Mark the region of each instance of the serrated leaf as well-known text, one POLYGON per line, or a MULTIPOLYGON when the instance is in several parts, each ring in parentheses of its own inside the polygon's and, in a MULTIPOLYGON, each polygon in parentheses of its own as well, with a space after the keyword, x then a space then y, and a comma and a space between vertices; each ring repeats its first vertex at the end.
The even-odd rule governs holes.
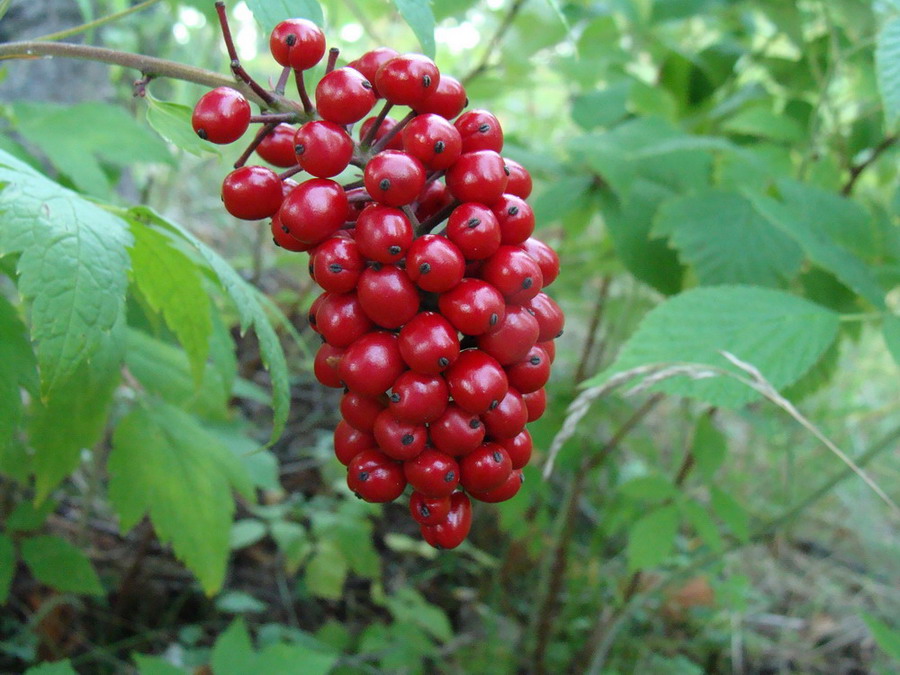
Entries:
POLYGON ((693 527, 700 539, 711 549, 718 552, 724 550, 724 545, 722 538, 714 521, 708 512, 705 507, 695 501, 684 501, 680 506, 682 513, 685 518, 693 527))
POLYGON ((140 675, 185 675, 189 672, 170 663, 163 658, 139 654, 133 654, 133 659, 140 675))
POLYGON ((749 539, 750 532, 749 525, 749 515, 745 508, 732 496, 714 485, 711 489, 711 504, 714 512, 728 527, 737 538, 745 542, 749 539))
MULTIPOLYGON (((745 286, 721 286, 693 289, 667 300, 647 314, 636 332, 623 347, 613 365, 582 385, 588 387, 600 384, 616 373, 649 364, 674 363, 703 364, 741 373, 718 352, 724 350, 755 366, 774 387, 781 389, 795 382, 813 366, 833 342, 838 333, 839 315, 827 309, 781 291, 745 286)), ((759 393, 729 377, 715 377, 693 381, 680 377, 675 377, 653 386, 669 393, 697 398, 716 406, 737 407, 759 398, 759 393)))
POLYGON ((4 534, 0 534, 0 605, 5 605, 16 568, 16 555, 14 545, 12 539, 4 534))
POLYGON ((91 563, 82 551, 60 537, 49 535, 40 535, 21 540, 20 549, 23 560, 38 581, 60 591, 92 595, 101 595, 105 592, 91 563))
POLYGON ((314 554, 307 564, 304 573, 304 583, 315 596, 326 599, 337 600, 342 596, 344 583, 349 570, 347 561, 343 554, 333 543, 327 541, 320 542, 314 554))
MULTIPOLYGON (((25 388, 35 395, 38 389, 38 376, 35 356, 28 338, 27 329, 20 319, 16 310, 3 295, 0 295, 0 408, 3 412, 0 416, 0 451, 4 451, 10 443, 22 417, 22 399, 20 388, 25 388)), ((5 470, 0 461, 0 472, 5 470)))
POLYGON ((862 613, 863 620, 871 633, 877 645, 891 658, 900 661, 900 630, 892 628, 878 618, 867 612, 862 613))
POLYGON ((694 436, 691 450, 696 470, 704 480, 711 481, 727 455, 727 443, 725 437, 713 423, 710 415, 703 415, 698 419, 694 432, 694 436))
POLYGON ((157 312, 161 312, 167 325, 177 337, 189 358, 192 372, 197 383, 201 383, 210 347, 210 337, 212 330, 209 298, 204 288, 196 264, 186 255, 172 246, 167 237, 143 224, 132 222, 131 227, 134 243, 131 249, 132 273, 134 280, 150 307, 157 312))
POLYGON ((394 4, 406 23, 410 26, 420 43, 424 54, 430 58, 434 58, 435 52, 435 40, 434 36, 435 20, 429 0, 393 0, 394 4))
POLYGON ((667 505, 650 512, 635 522, 628 532, 628 541, 626 551, 630 571, 654 567, 664 562, 673 549, 678 529, 679 517, 677 506, 667 505))
POLYGON ((229 263, 183 227, 162 217, 149 208, 139 207, 129 210, 129 217, 140 222, 153 223, 177 235, 194 246, 213 271, 234 303, 240 318, 242 333, 253 326, 258 338, 263 364, 268 368, 272 384, 273 427, 271 441, 280 437, 286 424, 290 401, 290 387, 286 359, 277 335, 258 297, 258 292, 243 279, 229 263))
POLYGON ((144 401, 121 420, 113 436, 113 448, 107 465, 110 475, 109 498, 120 517, 122 531, 127 531, 148 513, 160 541, 172 544, 175 553, 196 575, 207 593, 214 593, 223 582, 229 549, 228 535, 235 506, 231 491, 233 487, 248 496, 252 494, 252 487, 241 464, 230 450, 189 415, 170 405, 152 399, 144 401))
POLYGON ((885 23, 878 36, 875 54, 875 58, 879 89, 887 118, 894 124, 900 116, 900 16, 896 16, 885 23))
POLYGON ((151 127, 163 138, 179 148, 197 156, 203 156, 209 154, 220 155, 216 146, 199 138, 194 131, 191 123, 192 109, 188 106, 172 102, 158 100, 147 92, 143 99, 147 102, 146 118, 151 127))
POLYGON ((885 318, 883 325, 883 338, 888 349, 896 364, 900 367, 900 317, 894 316, 889 316, 885 318))
POLYGON ((324 17, 320 3, 315 0, 247 0, 247 4, 257 21, 267 34, 279 23, 288 18, 306 18, 320 26, 324 26, 324 17))
POLYGON ((767 286, 785 286, 799 271, 802 260, 802 252, 795 242, 761 216, 748 199, 737 193, 719 190, 708 190, 703 192, 678 197, 663 204, 658 214, 653 233, 657 235, 669 235, 682 261, 690 264, 702 284, 744 283, 767 286))

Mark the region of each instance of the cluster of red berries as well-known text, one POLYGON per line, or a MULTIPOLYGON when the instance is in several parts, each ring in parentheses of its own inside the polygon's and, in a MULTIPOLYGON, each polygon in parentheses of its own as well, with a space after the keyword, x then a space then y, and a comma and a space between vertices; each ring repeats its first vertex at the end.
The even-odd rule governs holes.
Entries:
MULTIPOLYGON (((227 211, 242 219, 270 218, 275 243, 288 250, 309 252, 310 274, 323 291, 310 306, 309 322, 323 340, 315 359, 315 375, 322 384, 346 390, 339 406, 343 418, 333 434, 336 457, 348 468, 347 484, 360 498, 373 502, 393 502, 410 486, 409 509, 429 544, 450 549, 464 541, 471 523, 471 499, 499 503, 517 494, 533 443, 525 425, 543 414, 555 340, 565 321, 559 306, 542 291, 559 275, 559 258, 549 246, 532 237, 535 216, 526 201, 533 185, 522 165, 501 156, 503 133, 496 117, 483 109, 462 112, 468 103, 462 84, 441 72, 429 58, 379 47, 344 67, 335 68, 336 49, 316 89, 314 110, 303 88, 302 74, 325 55, 325 36, 313 23, 296 18, 278 24, 270 38, 271 54, 285 69, 279 87, 295 72, 304 110, 258 116, 264 126, 250 148, 269 163, 289 170, 280 175, 263 166, 239 166, 223 181, 222 196, 227 211), (352 165, 362 171, 362 180, 343 185, 331 179, 352 165), (408 106, 412 111, 398 122, 386 116, 393 106, 408 106), (379 115, 368 117, 379 97, 386 101, 379 115), (299 184, 287 177, 302 171, 311 177, 299 184), (351 136, 352 125, 361 121, 357 142, 351 136)), ((234 89, 220 88, 203 95, 193 113, 196 133, 213 143, 231 143, 245 133, 252 118, 247 100, 234 89)))

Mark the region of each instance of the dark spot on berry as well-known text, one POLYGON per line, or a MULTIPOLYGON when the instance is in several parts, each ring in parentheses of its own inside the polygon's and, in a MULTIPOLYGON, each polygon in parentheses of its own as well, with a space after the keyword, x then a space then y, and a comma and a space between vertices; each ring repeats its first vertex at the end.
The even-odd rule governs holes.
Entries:
POLYGON ((305 151, 305 146, 302 144, 296 144, 294 150, 295 148, 295 153, 298 155, 303 155, 305 151))
POLYGON ((439 550, 444 550, 444 547, 438 544, 436 545, 434 545, 434 547, 435 549, 441 551, 439 550))
POLYGON ((443 152, 445 148, 445 144, 444 141, 440 140, 434 144, 434 151, 437 155, 443 152))
POLYGON ((428 88, 430 87, 432 82, 432 78, 428 75, 424 75, 422 79, 422 84, 424 88, 428 88))
POLYGON ((389 247, 388 251, 390 255, 398 255, 402 250, 400 246, 398 245, 393 245, 389 247))
POLYGON ((407 446, 413 443, 415 439, 413 434, 407 433, 401 439, 401 445, 407 446))
POLYGON ((517 206, 513 206, 508 209, 508 215, 515 216, 519 211, 518 207, 517 206))
POLYGON ((397 403, 401 400, 401 396, 398 393, 394 392, 389 397, 392 402, 397 403))
POLYGON ((365 471, 361 471, 358 475, 358 479, 361 481, 367 481, 370 475, 369 473, 365 471))
POLYGON ((431 267, 429 263, 428 262, 424 262, 420 264, 419 268, 419 272, 422 274, 426 274, 430 272, 431 271, 431 267))
POLYGON ((522 288, 525 289, 529 289, 533 286, 533 281, 532 277, 527 277, 523 280, 522 284, 522 288))
POLYGON ((362 498, 360 494, 358 492, 354 491, 353 495, 354 494, 356 498, 361 500, 362 498))
POLYGON ((297 39, 295 34, 290 34, 285 37, 285 42, 288 47, 292 47, 296 42, 296 38, 297 39))
POLYGON ((489 410, 493 410, 497 408, 499 405, 499 400, 496 400, 492 401, 489 407, 489 410))
POLYGON ((273 237, 273 242, 276 246, 280 248, 281 246, 277 240, 273 237))
POLYGON ((456 478, 455 473, 455 472, 451 470, 446 473, 444 478, 445 482, 451 482, 456 478))
POLYGON ((197 130, 197 134, 202 140, 206 140, 208 139, 208 135, 206 131, 202 128, 197 130))
POLYGON ((511 172, 508 166, 506 165, 504 165, 504 171, 507 176, 511 176, 511 172))
POLYGON ((525 307, 526 310, 530 315, 535 316, 536 316, 536 312, 531 308, 529 307, 525 307))
POLYGON ((525 479, 525 474, 520 472, 519 476, 520 484, 524 483, 525 479))
POLYGON ((470 420, 469 424, 470 428, 475 429, 479 427, 481 423, 479 419, 475 418, 474 418, 470 420))
POLYGON ((378 186, 381 191, 385 191, 389 190, 391 186, 391 182, 389 178, 385 178, 380 181, 379 186, 378 186))
POLYGON ((448 366, 450 362, 448 358, 444 357, 439 357, 438 362, 439 366, 443 368, 448 366))
POLYGON ((497 323, 499 319, 499 317, 497 313, 492 313, 490 318, 489 321, 489 325, 494 327, 497 323))
POLYGON ((564 330, 561 330, 556 334, 555 338, 558 338, 563 335, 564 330))
POLYGON ((361 84, 361 86, 365 89, 372 89, 372 85, 368 80, 364 80, 361 84))
POLYGON ((531 357, 530 362, 533 365, 538 365, 541 363, 541 359, 539 356, 535 355, 531 357))
POLYGON ((464 108, 469 106, 469 99, 467 96, 464 103, 464 108))
POLYGON ((479 218, 474 217, 469 219, 467 223, 467 225, 470 229, 478 226, 481 222, 479 218))
POLYGON ((500 451, 494 451, 492 454, 492 458, 495 462, 500 463, 502 462, 503 457, 500 451))
POLYGON ((426 518, 430 516, 430 510, 425 504, 421 505, 419 510, 422 517, 426 518))
POLYGON ((323 335, 319 335, 319 338, 321 343, 325 343, 326 341, 324 336, 323 335))
POLYGON ((290 232, 289 228, 285 225, 283 223, 280 227, 284 233, 289 234, 290 232))
POLYGON ((376 271, 380 270, 382 268, 382 264, 380 262, 376 261, 370 261, 369 264, 370 268, 376 271))
POLYGON ((478 131, 482 133, 486 133, 490 131, 491 127, 488 123, 484 123, 479 126, 478 131))
POLYGON ((337 263, 331 263, 328 267, 329 271, 334 274, 338 274, 343 271, 343 269, 341 265, 337 263))

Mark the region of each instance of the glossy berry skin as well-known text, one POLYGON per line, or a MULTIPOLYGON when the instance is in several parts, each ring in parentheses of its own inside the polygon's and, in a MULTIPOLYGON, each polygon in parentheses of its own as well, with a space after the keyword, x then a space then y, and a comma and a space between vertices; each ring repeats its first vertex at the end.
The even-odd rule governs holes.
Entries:
POLYGON ((462 145, 462 152, 471 152, 479 150, 491 150, 499 153, 503 146, 503 134, 501 126, 496 117, 487 110, 476 109, 462 113, 453 124, 461 135, 462 145))
POLYGON ((439 310, 457 330, 466 335, 480 335, 494 328, 505 317, 505 303, 502 295, 497 289, 486 282, 478 279, 464 278, 451 290, 440 295, 438 301, 439 310))
POLYGON ((450 512, 451 501, 449 496, 443 497, 428 497, 418 492, 414 491, 410 496, 409 507, 410 513, 415 521, 422 525, 435 525, 445 520, 450 512))
POLYGON ((292 252, 301 252, 310 250, 313 246, 300 241, 293 237, 285 227, 281 223, 278 212, 273 215, 271 222, 271 231, 275 245, 292 252))
MULTIPOLYGON (((365 53, 349 65, 357 70, 364 75, 367 80, 374 85, 376 81, 376 76, 379 69, 383 64, 399 55, 398 51, 385 47, 379 47, 365 53)), ((383 97, 373 85, 373 90, 377 98, 383 97)))
POLYGON ((294 152, 294 141, 295 129, 288 124, 279 124, 268 134, 262 140, 257 147, 256 152, 265 161, 275 166, 284 168, 294 166, 297 162, 294 152))
POLYGON ((292 152, 295 153, 294 160, 306 171, 313 176, 324 178, 335 176, 343 171, 351 160, 354 147, 353 140, 343 127, 325 120, 314 120, 305 124, 298 129, 293 137, 292 152))
POLYGON ((510 386, 515 388, 523 394, 536 391, 544 386, 550 378, 551 364, 550 359, 539 343, 531 348, 523 359, 510 365, 505 368, 510 386))
POLYGON ((366 315, 356 293, 330 293, 320 306, 317 312, 316 319, 317 330, 327 343, 335 347, 346 348, 358 339, 365 335, 375 327, 373 323, 366 315))
POLYGON ((508 383, 505 372, 497 361, 487 354, 477 349, 461 351, 459 358, 445 371, 445 378, 454 401, 460 408, 475 414, 480 414, 499 404, 508 391, 508 383))
POLYGON ((428 439, 428 429, 423 425, 406 422, 397 419, 390 410, 386 409, 376 417, 373 429, 373 433, 379 446, 384 453, 397 460, 402 461, 410 460, 416 457, 425 449, 428 439))
POLYGON ((457 286, 462 279, 465 271, 465 260, 458 247, 446 238, 438 235, 426 234, 417 238, 409 248, 406 259, 406 268, 409 278, 423 290, 436 293, 443 293, 457 286))
POLYGON ((459 342, 456 331, 447 319, 435 312, 421 312, 404 325, 399 334, 398 342, 401 354, 405 362, 413 371, 427 375, 436 375, 444 371, 459 356, 459 342))
POLYGON ((348 347, 340 362, 338 373, 344 384, 352 391, 361 395, 375 397, 388 390, 395 380, 406 368, 399 351, 396 336, 390 333, 378 331, 365 334, 348 347))
POLYGON ((560 306, 551 298, 543 293, 539 293, 533 298, 525 306, 537 320, 540 330, 538 338, 539 342, 552 341, 563 333, 565 318, 560 306))
MULTIPOLYGON (((371 144, 373 145, 379 141, 393 129, 398 122, 392 118, 386 117, 382 122, 376 132, 371 144)), ((374 116, 368 118, 360 125, 359 132, 359 139, 361 143, 368 135, 377 118, 374 116)), ((384 149, 398 150, 403 150, 402 133, 394 134, 388 142, 384 149)))
POLYGON ((234 170, 225 177, 222 187, 222 200, 227 211, 235 217, 246 220, 256 220, 270 217, 277 213, 282 203, 282 193, 281 182, 272 170, 259 166, 245 166, 234 170))
POLYGON ((364 169, 364 183, 366 190, 373 199, 382 204, 397 207, 405 205, 414 201, 424 186, 426 177, 425 169, 419 160, 401 151, 385 150, 371 158, 364 169))
POLYGON ((413 242, 414 235, 412 226, 406 215, 399 209, 378 204, 370 204, 358 216, 355 231, 355 237, 362 255, 369 260, 385 263, 398 263, 406 254, 407 250, 413 242))
POLYGON ((450 496, 451 506, 447 517, 439 523, 434 525, 420 525, 420 531, 425 541, 435 548, 444 549, 453 549, 460 545, 466 538, 471 528, 471 503, 469 497, 461 492, 455 492, 450 496))
POLYGON ((460 477, 460 467, 452 457, 436 450, 427 448, 415 458, 404 463, 404 471, 406 479, 415 490, 425 496, 434 498, 449 497, 459 483, 460 477))
POLYGON ((462 202, 479 202, 491 207, 504 192, 508 181, 503 160, 497 152, 489 150, 480 150, 462 154, 455 164, 447 170, 445 178, 448 189, 455 198, 462 202))
POLYGON ((328 296, 328 292, 323 292, 313 300, 307 312, 308 323, 314 332, 318 333, 318 330, 316 322, 316 314, 318 309, 328 296))
POLYGON ((521 244, 523 250, 537 263, 541 270, 543 279, 542 288, 549 287, 558 276, 560 268, 560 259, 554 250, 550 246, 539 240, 531 237, 521 244))
POLYGON ((503 319, 490 331, 477 337, 477 343, 478 347, 496 359, 502 365, 507 366, 523 360, 538 340, 539 326, 535 317, 531 315, 525 307, 516 305, 508 305, 503 319))
POLYGON ((519 304, 525 304, 539 293, 543 284, 543 276, 538 265, 521 247, 502 245, 497 252, 485 261, 480 274, 482 279, 496 288, 503 296, 508 303, 519 304))
POLYGON ((446 409, 443 415, 429 425, 429 432, 431 441, 435 448, 451 456, 460 457, 472 452, 483 443, 485 436, 485 428, 478 415, 465 411, 454 403, 450 403, 446 409))
POLYGON ((354 457, 364 450, 375 448, 376 443, 375 438, 372 434, 356 429, 342 419, 337 425, 333 436, 334 450, 337 458, 344 466, 348 465, 354 457))
POLYGON ((357 291, 363 310, 370 319, 383 328, 396 329, 401 327, 415 316, 419 309, 420 297, 417 289, 404 270, 390 265, 378 267, 370 267, 360 275, 357 291))
POLYGON ((365 266, 365 262, 359 251, 358 243, 353 239, 345 237, 330 237, 317 246, 313 258, 315 280, 324 290, 336 293, 347 293, 355 289, 360 275, 365 266))
POLYGON ((521 394, 511 387, 505 396, 500 402, 498 406, 482 414, 481 418, 486 430, 487 437, 495 441, 513 438, 523 431, 527 422, 527 410, 521 394))
POLYGON ((416 204, 415 215, 421 222, 436 214, 440 210, 452 203, 453 199, 443 182, 435 180, 426 183, 422 190, 416 198, 416 204))
POLYGON ((294 237, 305 243, 316 244, 331 236, 343 226, 348 208, 347 197, 342 187, 332 180, 315 178, 306 181, 297 186, 283 201, 279 214, 282 223, 294 237))
POLYGON ((448 75, 442 75, 436 89, 427 95, 425 99, 416 106, 416 111, 420 113, 432 113, 437 114, 449 120, 455 118, 464 109, 468 102, 464 88, 458 80, 448 75))
POLYGON ((336 69, 322 77, 316 88, 315 94, 317 111, 322 118, 333 123, 343 125, 355 123, 368 115, 375 103, 376 99, 371 83, 358 71, 349 67, 336 69))
POLYGON ((440 79, 440 72, 432 60, 420 54, 406 54, 392 58, 379 67, 375 77, 375 84, 380 95, 395 105, 406 105, 414 108, 433 92, 437 89, 440 79))
POLYGON ((545 387, 533 392, 523 395, 523 400, 526 406, 528 413, 528 423, 535 421, 543 415, 546 409, 547 399, 545 387))
POLYGON ((501 232, 499 223, 493 211, 482 204, 471 202, 458 205, 448 218, 446 235, 460 250, 467 261, 482 260, 490 256, 497 251, 501 243, 501 232))
POLYGON ((493 212, 497 218, 500 228, 502 245, 521 244, 527 240, 534 231, 535 219, 532 208, 521 198, 505 192, 493 206, 493 212))
POLYGON ((532 179, 529 172, 519 163, 514 160, 505 157, 504 160, 508 174, 507 192, 526 200, 531 194, 533 187, 532 179))
POLYGON ((381 398, 375 398, 364 396, 348 391, 342 396, 340 404, 340 412, 344 421, 355 429, 369 433, 373 431, 376 418, 386 408, 386 402, 381 398))
POLYGON ((497 503, 506 501, 514 497, 519 491, 524 481, 524 476, 520 470, 513 470, 504 483, 497 487, 485 492, 469 492, 471 498, 488 503, 497 503))
POLYGON ((251 109, 249 103, 241 93, 229 87, 218 87, 204 94, 198 101, 192 113, 192 127, 200 138, 216 144, 229 144, 240 138, 246 131, 250 123, 251 109))
POLYGON ((412 371, 407 371, 398 377, 392 386, 389 396, 388 408, 396 418, 402 421, 418 424, 426 424, 440 417, 447 408, 449 396, 449 391, 446 383, 440 375, 426 375, 412 371))
POLYGON ((359 453, 348 465, 347 485, 352 491, 363 500, 374 503, 384 503, 392 501, 401 495, 407 484, 401 464, 374 449, 370 449, 359 453))
POLYGON ((322 385, 332 388, 343 388, 342 379, 339 374, 339 370, 346 350, 335 347, 324 342, 317 351, 314 361, 314 374, 316 378, 322 385))
POLYGON ((295 70, 306 70, 316 65, 321 59, 324 54, 326 46, 324 32, 311 21, 300 18, 295 18, 283 21, 276 25, 271 34, 269 42, 270 51, 274 60, 282 66, 288 66, 295 70))
POLYGON ((402 134, 403 149, 409 154, 417 158, 428 170, 441 170, 449 168, 459 157, 462 152, 462 142, 459 131, 445 119, 439 115, 428 113, 415 116, 403 129, 402 134))
POLYGON ((531 457, 533 450, 533 440, 527 428, 512 438, 505 439, 497 442, 505 448, 510 457, 513 470, 520 469, 527 465, 531 457))
POLYGON ((462 458, 459 463, 460 473, 460 484, 467 492, 482 493, 500 486, 507 480, 512 470, 511 460, 505 449, 499 444, 488 442, 462 458))
POLYGON ((537 346, 544 350, 548 357, 551 365, 555 359, 556 351, 555 341, 550 341, 540 342, 535 346, 537 346))

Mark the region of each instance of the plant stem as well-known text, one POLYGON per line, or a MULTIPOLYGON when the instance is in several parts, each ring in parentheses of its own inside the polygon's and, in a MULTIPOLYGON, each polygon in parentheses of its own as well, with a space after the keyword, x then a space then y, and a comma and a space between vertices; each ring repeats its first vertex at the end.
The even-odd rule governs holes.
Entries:
POLYGON ((416 111, 411 111, 403 118, 382 137, 372 148, 372 154, 376 154, 385 148, 390 142, 416 115, 416 111))
POLYGON ((335 68, 340 51, 337 47, 330 48, 327 62, 325 72, 325 74, 332 72, 335 68))
POLYGON ((847 196, 851 195, 856 184, 861 174, 879 159, 881 155, 897 143, 898 139, 898 135, 891 135, 882 140, 876 147, 872 149, 871 155, 865 160, 855 165, 851 166, 849 170, 850 176, 841 191, 842 195, 847 196))
POLYGON ((303 108, 307 115, 311 116, 315 114, 315 109, 309 96, 305 85, 304 72, 301 70, 294 70, 296 86, 303 108))
POLYGON ((390 101, 385 101, 385 103, 365 137, 360 144, 362 148, 368 148, 374 139, 383 122, 393 105, 390 101))
POLYGON ((235 162, 233 166, 236 169, 243 166, 265 137, 273 131, 276 125, 275 123, 267 123, 261 127, 254 138, 241 155, 235 162))
POLYGON ((267 114, 251 115, 250 120, 251 123, 282 123, 280 122, 292 123, 297 121, 298 117, 297 113, 265 113, 267 114))
POLYGON ((417 231, 420 229, 421 225, 413 210, 410 205, 406 204, 401 207, 401 209, 404 213, 411 224, 415 233, 417 231))
POLYGON ((597 330, 602 319, 612 279, 611 275, 607 275, 602 278, 598 295, 592 313, 589 323, 586 340, 576 369, 575 380, 576 384, 581 382, 586 378, 586 373, 595 344, 597 330))
POLYGON ((247 85, 265 102, 267 106, 272 106, 275 101, 271 93, 267 91, 252 78, 245 70, 240 63, 228 22, 224 1, 218 0, 215 5, 225 45, 230 59, 230 65, 233 72, 237 77, 247 85))
POLYGON ((490 39, 488 45, 477 65, 475 66, 460 80, 463 85, 467 85, 470 81, 484 72, 488 68, 488 64, 494 52, 499 46, 503 38, 512 25, 517 15, 521 10, 524 5, 526 0, 514 0, 507 11, 507 12, 497 29, 490 39))
POLYGON ((460 203, 458 200, 455 200, 421 223, 419 227, 415 230, 415 234, 417 237, 430 232, 439 224, 445 220, 460 203))
POLYGON ((32 39, 36 41, 51 41, 65 38, 85 32, 143 10, 151 6, 160 2, 160 0, 145 0, 145 1, 115 13, 107 15, 86 23, 66 29, 52 33, 33 38, 32 39))

